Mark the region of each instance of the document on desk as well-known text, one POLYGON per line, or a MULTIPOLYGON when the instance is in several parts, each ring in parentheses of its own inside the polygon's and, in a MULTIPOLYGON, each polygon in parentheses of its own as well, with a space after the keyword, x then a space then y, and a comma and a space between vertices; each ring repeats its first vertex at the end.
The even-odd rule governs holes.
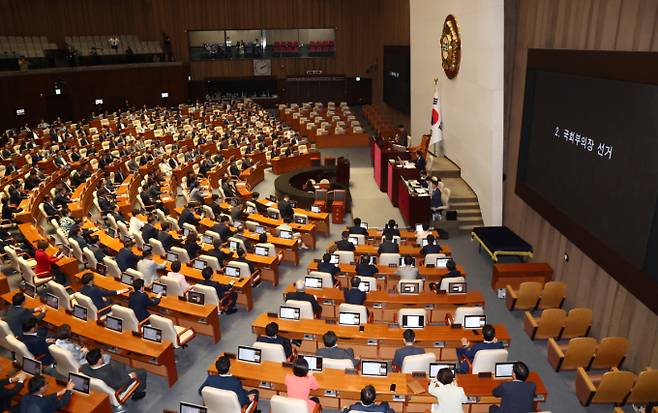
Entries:
POLYGON ((418 381, 412 380, 407 382, 407 384, 412 394, 419 394, 425 392, 425 387, 421 385, 418 381))

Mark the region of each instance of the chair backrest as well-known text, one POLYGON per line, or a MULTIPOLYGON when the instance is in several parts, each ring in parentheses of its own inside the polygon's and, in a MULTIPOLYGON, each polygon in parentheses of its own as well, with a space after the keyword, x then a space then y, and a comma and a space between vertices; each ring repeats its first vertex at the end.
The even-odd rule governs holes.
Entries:
POLYGON ((12 335, 5 337, 6 341, 14 354, 15 352, 15 359, 18 363, 22 365, 23 359, 25 357, 32 359, 36 359, 34 355, 29 351, 24 343, 12 335))
POLYGON ((272 257, 277 255, 277 252, 274 244, 270 243, 258 243, 254 246, 259 247, 263 247, 267 248, 268 256, 272 257))
POLYGON ((50 280, 47 284, 51 294, 55 295, 58 299, 58 308, 60 308, 71 311, 72 307, 70 301, 70 297, 64 286, 58 283, 50 280))
POLYGON ((561 307, 566 296, 566 284, 562 282, 556 281, 550 281, 545 284, 539 301, 538 308, 541 309, 553 308, 557 308, 561 307))
POLYGON ((179 281, 175 279, 166 275, 161 277, 158 281, 167 286, 167 295, 174 297, 181 296, 183 292, 180 287, 179 281))
POLYGON ((362 245, 366 244, 366 236, 362 234, 351 234, 348 236, 357 238, 357 243, 358 245, 362 245))
POLYGON ((216 388, 208 386, 205 386, 201 391, 203 402, 209 413, 242 413, 242 408, 235 392, 216 388))
POLYGON ((418 291, 422 293, 424 285, 424 280, 422 279, 417 279, 415 280, 399 280, 397 284, 397 291, 400 292, 402 291, 401 286, 402 283, 407 284, 418 284, 418 291))
POLYGON ((91 298, 81 293, 77 292, 72 295, 72 300, 78 305, 86 309, 87 309, 87 321, 96 321, 98 318, 98 310, 94 304, 91 298))
POLYGON ((595 394, 591 401, 594 403, 621 403, 629 394, 633 385, 635 377, 633 372, 628 371, 614 370, 603 373, 595 394))
POLYGON ((333 280, 331 274, 326 272, 316 271, 312 271, 309 273, 309 277, 321 278, 322 280, 322 284, 323 288, 331 288, 333 285, 333 280))
POLYGON ((546 339, 550 337, 556 338, 560 335, 566 319, 566 311, 559 308, 550 308, 543 311, 538 322, 538 327, 534 337, 537 339, 546 339))
POLYGON ((569 370, 575 369, 578 367, 582 367, 587 368, 592 360, 596 349, 597 343, 596 339, 591 337, 578 337, 576 338, 572 338, 569 342, 565 353, 565 357, 561 367, 562 369, 569 370))
POLYGON ((368 320, 368 314, 366 306, 362 305, 351 304, 345 303, 341 303, 338 308, 338 313, 343 312, 358 313, 360 316, 359 320, 361 325, 367 324, 368 320))
POLYGON ((166 252, 163 245, 159 240, 154 238, 150 238, 149 240, 149 244, 152 248, 152 251, 154 255, 161 256, 166 256, 166 252))
POLYGON ((488 350, 480 350, 476 352, 472 365, 472 374, 477 374, 480 372, 494 372, 496 363, 499 363, 507 361, 508 353, 507 349, 490 349, 488 350))
POLYGON ((367 276, 362 276, 360 275, 358 276, 362 283, 363 282, 367 282, 369 286, 369 291, 376 291, 377 289, 377 280, 375 277, 367 276))
POLYGON ((135 241, 136 246, 141 250, 143 250, 145 244, 144 240, 140 231, 136 231, 129 228, 129 232, 131 236, 135 241))
POLYGON ((385 265, 394 264, 397 266, 399 264, 400 254, 398 253, 383 253, 379 255, 379 260, 378 260, 381 265, 385 265))
POLYGON ((423 308, 402 308, 398 310, 397 318, 399 326, 402 328, 403 322, 403 316, 423 316, 424 324, 427 325, 429 321, 427 315, 427 311, 423 308))
POLYGON ((152 314, 149 318, 149 322, 152 327, 162 330, 162 340, 171 342, 175 348, 179 348, 177 333, 173 321, 169 319, 156 314, 152 314))
POLYGON ((408 356, 404 357, 403 362, 401 368, 401 372, 403 373, 424 372, 428 372, 430 363, 436 362, 436 354, 432 352, 427 353, 408 356))
POLYGON ((291 300, 287 300, 284 305, 297 308, 301 309, 300 310, 300 319, 313 319, 314 315, 312 305, 311 303, 307 301, 291 300))
POLYGON ((107 394, 109 398, 110 404, 115 407, 117 407, 121 405, 116 397, 115 391, 110 387, 102 380, 95 378, 91 378, 90 383, 90 389, 95 392, 101 392, 107 394))
POLYGON ((256 348, 261 349, 261 361, 267 361, 276 362, 278 363, 287 361, 287 360, 283 346, 280 344, 260 342, 254 342, 252 346, 256 348))
POLYGON ((658 396, 658 369, 647 368, 647 369, 639 373, 634 385, 628 398, 627 403, 640 404, 655 402, 658 396))
POLYGON ((4 348, 8 350, 12 351, 13 348, 11 346, 7 341, 6 337, 12 336, 13 338, 13 334, 7 322, 3 320, 0 319, 0 347, 4 348))
POLYGON ((192 286, 191 291, 202 293, 204 296, 204 304, 218 305, 220 297, 217 296, 217 292, 214 287, 200 284, 196 284, 192 286))
POLYGON ((484 308, 480 306, 464 306, 462 307, 457 307, 453 319, 453 323, 463 325, 464 320, 464 316, 469 315, 484 315, 484 308))
POLYGON ((619 367, 625 358, 631 342, 625 337, 606 337, 601 339, 597 348, 594 359, 591 366, 592 369, 604 369, 612 367, 619 367))
POLYGON ((106 275, 113 277, 117 279, 120 279, 122 273, 116 262, 114 258, 107 256, 103 258, 103 262, 106 266, 107 271, 106 275))
MULTIPOLYGON (((397 244, 399 245, 401 241, 401 237, 399 235, 395 235, 392 237, 392 241, 397 244)), ((385 236, 382 236, 381 238, 381 242, 384 242, 385 240, 385 236)))
POLYGON ((79 373, 80 364, 74 358, 70 351, 64 348, 58 346, 53 344, 48 347, 48 349, 55 361, 55 368, 57 372, 64 377, 68 377, 68 373, 70 372, 79 373))
POLYGON ((323 365, 323 369, 332 369, 339 370, 352 369, 355 367, 351 359, 342 359, 322 358, 323 365))
POLYGON ((130 331, 139 332, 139 322, 133 310, 130 308, 115 304, 111 306, 111 312, 112 316, 122 319, 123 321, 122 328, 123 326, 123 331, 130 331))
POLYGON ((427 266, 428 264, 435 265, 438 258, 445 258, 447 254, 439 253, 429 253, 425 255, 424 260, 424 265, 427 266))
POLYGON ((133 277, 133 279, 139 278, 140 279, 144 279, 144 277, 143 273, 137 270, 131 268, 127 268, 125 272, 133 277))
POLYGON ((178 259, 181 263, 185 263, 186 264, 190 262, 190 258, 187 252, 184 248, 172 246, 171 248, 171 252, 175 253, 178 257, 178 259))
POLYGON ((241 250, 246 251, 246 247, 243 240, 235 237, 230 237, 228 238, 229 246, 230 246, 232 241, 233 242, 236 243, 241 250))
POLYGON ((220 234, 214 231, 208 230, 207 229, 204 233, 204 235, 210 236, 213 240, 221 240, 221 238, 220 234))
POLYGON ((450 282, 451 283, 462 283, 466 282, 466 281, 465 277, 461 276, 458 276, 454 277, 445 277, 441 279, 441 284, 440 282, 439 289, 442 291, 448 291, 450 282))
POLYGON ((339 263, 342 264, 347 264, 354 263, 354 252, 350 251, 340 251, 340 250, 335 252, 335 254, 338 254, 339 258, 339 263))
POLYGON ((240 268, 240 276, 243 277, 250 277, 251 275, 251 271, 250 271, 248 263, 237 261, 229 261, 227 265, 240 268))
POLYGON ((518 291, 516 292, 517 298, 515 306, 516 309, 531 309, 536 306, 542 291, 543 285, 539 282, 529 281, 527 282, 522 282, 519 287, 518 291))
POLYGON ((588 335, 592 321, 592 310, 589 308, 574 308, 569 311, 567 317, 564 328, 562 332, 561 338, 566 339, 576 337, 583 337, 588 335))
POLYGON ((88 247, 84 247, 83 250, 84 255, 86 259, 87 267, 90 268, 95 269, 97 265, 98 262, 93 252, 88 247))
POLYGON ((81 263, 85 262, 84 261, 82 250, 80 247, 79 243, 75 240, 71 238, 68 239, 70 247, 71 245, 72 252, 75 258, 81 263))
POLYGON ((310 413, 308 407, 307 401, 302 399, 298 399, 276 395, 273 395, 270 401, 270 405, 271 413, 310 413))

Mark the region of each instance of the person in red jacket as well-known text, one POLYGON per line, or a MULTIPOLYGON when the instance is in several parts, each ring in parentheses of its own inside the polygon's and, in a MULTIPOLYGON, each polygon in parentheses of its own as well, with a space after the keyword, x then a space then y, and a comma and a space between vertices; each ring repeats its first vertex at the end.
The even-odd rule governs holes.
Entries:
POLYGON ((63 285, 67 285, 66 275, 58 268, 57 264, 60 258, 60 254, 53 256, 48 255, 46 251, 49 245, 46 240, 39 240, 37 243, 37 249, 35 252, 36 265, 34 271, 36 275, 43 277, 52 275, 57 283, 63 285))

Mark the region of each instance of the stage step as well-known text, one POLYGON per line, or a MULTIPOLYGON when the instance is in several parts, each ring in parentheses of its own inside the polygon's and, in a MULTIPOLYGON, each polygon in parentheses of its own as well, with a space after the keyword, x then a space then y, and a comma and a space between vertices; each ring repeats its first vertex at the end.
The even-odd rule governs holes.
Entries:
POLYGON ((460 168, 448 158, 442 156, 433 159, 429 173, 430 175, 439 177, 444 178, 459 178, 461 175, 460 168))

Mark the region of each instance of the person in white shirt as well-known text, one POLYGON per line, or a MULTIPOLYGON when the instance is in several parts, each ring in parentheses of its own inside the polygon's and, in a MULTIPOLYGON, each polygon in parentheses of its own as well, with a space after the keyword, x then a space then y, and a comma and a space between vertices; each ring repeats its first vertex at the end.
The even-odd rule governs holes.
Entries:
POLYGON ((437 398, 437 403, 432 405, 431 413, 463 413, 462 404, 468 401, 467 397, 464 392, 463 388, 458 386, 455 378, 452 372, 449 368, 443 368, 438 371, 436 378, 432 378, 429 384, 428 392, 437 398))
POLYGON ((429 228, 428 224, 422 224, 422 230, 420 231, 416 231, 416 244, 422 246, 422 241, 427 238, 428 235, 432 234, 432 231, 429 230, 429 228))
POLYGON ((180 291, 184 293, 192 287, 187 281, 184 275, 180 273, 182 265, 180 261, 176 261, 171 264, 171 270, 167 274, 168 277, 175 279, 178 283, 180 291))
POLYGON ((139 219, 138 216, 141 213, 137 210, 133 210, 132 215, 130 219, 129 226, 129 232, 134 232, 141 233, 141 229, 145 224, 145 222, 139 219))
POLYGON ((137 264, 137 271, 141 272, 144 278, 144 282, 145 286, 150 287, 153 282, 154 281, 159 278, 157 272, 157 271, 165 268, 165 264, 158 264, 151 259, 151 251, 152 250, 148 249, 142 252, 142 258, 137 264))

